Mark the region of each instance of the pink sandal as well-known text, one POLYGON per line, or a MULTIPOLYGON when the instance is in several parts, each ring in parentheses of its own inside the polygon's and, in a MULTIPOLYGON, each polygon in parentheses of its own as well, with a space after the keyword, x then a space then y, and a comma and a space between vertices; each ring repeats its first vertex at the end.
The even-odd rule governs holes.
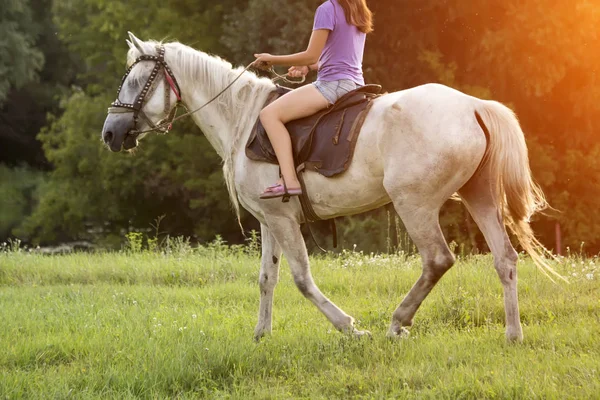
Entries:
POLYGON ((260 199, 269 199, 283 197, 282 202, 288 202, 292 196, 299 196, 303 193, 301 188, 288 188, 283 184, 276 184, 266 188, 266 190, 260 195, 260 199))

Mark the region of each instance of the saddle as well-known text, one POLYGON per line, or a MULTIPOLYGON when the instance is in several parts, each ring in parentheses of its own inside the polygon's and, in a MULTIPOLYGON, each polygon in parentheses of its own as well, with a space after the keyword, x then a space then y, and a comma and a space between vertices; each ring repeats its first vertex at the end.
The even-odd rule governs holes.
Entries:
MULTIPOLYGON (((333 105, 311 116, 290 122, 285 125, 291 136, 295 165, 299 172, 308 169, 316 171, 327 177, 332 177, 347 170, 351 162, 358 136, 367 114, 371 107, 373 99, 380 96, 381 85, 366 85, 348 93, 342 97, 333 105)), ((276 156, 262 123, 259 118, 253 129, 246 146, 246 156, 253 160, 278 164, 276 156)), ((292 90, 279 86, 268 98, 264 107, 292 90)))
MULTIPOLYGON (((302 174, 307 169, 315 171, 327 177, 331 177, 346 171, 350 164, 361 128, 372 105, 372 100, 379 97, 382 89, 380 85, 366 85, 348 93, 342 97, 333 105, 311 116, 290 122, 285 125, 291 137, 294 161, 302 188, 302 194, 299 198, 310 235, 315 243, 321 250, 325 251, 316 241, 308 223, 322 220, 314 211, 307 194, 307 190, 302 174)), ((252 131, 246 146, 246 156, 253 160, 278 164, 276 156, 266 132, 259 118, 252 131)), ((278 86, 267 99, 264 107, 292 90, 284 87, 278 86)), ((331 220, 331 229, 333 236, 333 245, 337 248, 337 230, 335 224, 335 220, 331 220)))

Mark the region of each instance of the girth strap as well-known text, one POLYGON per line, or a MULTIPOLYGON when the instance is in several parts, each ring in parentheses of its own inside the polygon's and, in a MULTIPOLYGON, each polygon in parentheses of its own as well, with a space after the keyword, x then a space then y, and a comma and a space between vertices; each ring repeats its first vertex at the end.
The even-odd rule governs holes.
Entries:
MULTIPOLYGON (((304 172, 306 168, 306 164, 303 163, 297 167, 297 175, 302 189, 302 193, 299 198, 307 229, 311 238, 317 247, 322 251, 328 252, 317 242, 311 227, 311 223, 322 220, 315 212, 308 196, 307 189, 304 179, 304 172)), ((330 220, 330 227, 333 238, 333 247, 337 248, 338 244, 337 235, 337 228, 335 222, 335 217, 330 220)))
POLYGON ((303 177, 303 173, 307 165, 303 163, 298 166, 296 170, 299 182, 301 183, 302 193, 300 197, 300 202, 307 222, 313 222, 321 220, 321 219, 315 212, 309 199, 305 182, 303 177))

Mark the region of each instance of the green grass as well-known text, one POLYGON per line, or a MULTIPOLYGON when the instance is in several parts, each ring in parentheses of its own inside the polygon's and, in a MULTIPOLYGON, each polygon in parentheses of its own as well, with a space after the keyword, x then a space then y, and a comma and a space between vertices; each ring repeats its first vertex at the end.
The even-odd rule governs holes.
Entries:
POLYGON ((259 260, 241 250, 218 247, 201 251, 181 250, 165 255, 145 252, 84 254, 50 257, 20 252, 0 253, 0 398, 119 398, 307 398, 414 398, 449 399, 472 398, 600 398, 600 259, 566 258, 555 268, 570 278, 571 284, 552 284, 526 259, 519 263, 519 294, 525 342, 517 346, 505 343, 502 290, 489 256, 463 258, 440 282, 418 312, 409 340, 391 341, 385 338, 391 314, 421 272, 418 257, 370 257, 355 253, 312 259, 313 276, 323 292, 373 334, 372 340, 357 340, 334 331, 325 318, 297 291, 285 262, 275 296, 273 334, 257 344, 251 339, 257 316, 259 293, 257 285, 259 260))

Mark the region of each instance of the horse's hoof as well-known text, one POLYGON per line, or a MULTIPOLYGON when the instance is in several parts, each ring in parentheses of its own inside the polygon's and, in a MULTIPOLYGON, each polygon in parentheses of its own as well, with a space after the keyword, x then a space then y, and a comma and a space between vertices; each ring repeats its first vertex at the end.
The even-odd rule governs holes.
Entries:
POLYGON ((506 335, 506 339, 508 343, 515 344, 521 344, 523 341, 523 337, 522 333, 520 334, 511 334, 507 333, 506 335))
POLYGON ((386 336, 391 339, 405 339, 409 338, 410 334, 410 333, 407 328, 401 327, 400 327, 398 331, 396 331, 392 329, 389 330, 386 336))
POLYGON ((270 332, 262 330, 260 331, 255 331, 254 336, 254 341, 258 343, 259 342, 266 336, 270 335, 270 332))
POLYGON ((352 332, 352 336, 359 339, 366 338, 372 338, 372 335, 370 331, 366 330, 361 331, 356 329, 352 332))
POLYGON ((517 343, 515 344, 522 343, 523 341, 523 333, 522 328, 520 324, 516 324, 518 325, 509 325, 506 327, 506 331, 505 333, 507 342, 512 343, 517 343))

